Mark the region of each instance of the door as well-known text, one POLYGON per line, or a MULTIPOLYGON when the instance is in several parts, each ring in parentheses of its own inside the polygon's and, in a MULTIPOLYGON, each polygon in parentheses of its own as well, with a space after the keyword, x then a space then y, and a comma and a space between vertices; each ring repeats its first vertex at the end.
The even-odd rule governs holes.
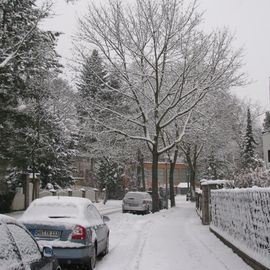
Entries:
POLYGON ((104 223, 102 218, 100 214, 97 209, 93 205, 89 205, 87 209, 90 224, 92 224, 96 234, 98 246, 97 254, 98 252, 98 254, 104 250, 106 246, 107 233, 108 233, 107 229, 107 225, 104 223))

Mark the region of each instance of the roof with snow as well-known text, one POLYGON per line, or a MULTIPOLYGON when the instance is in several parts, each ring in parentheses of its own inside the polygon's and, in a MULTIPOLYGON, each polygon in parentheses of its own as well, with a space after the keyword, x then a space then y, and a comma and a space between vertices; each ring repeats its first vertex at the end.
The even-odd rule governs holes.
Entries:
POLYGON ((200 181, 200 182, 202 186, 207 185, 221 185, 232 181, 228 180, 211 180, 203 179, 201 180, 200 181))
POLYGON ((186 182, 180 182, 177 186, 177 187, 182 188, 188 188, 188 183, 186 182))

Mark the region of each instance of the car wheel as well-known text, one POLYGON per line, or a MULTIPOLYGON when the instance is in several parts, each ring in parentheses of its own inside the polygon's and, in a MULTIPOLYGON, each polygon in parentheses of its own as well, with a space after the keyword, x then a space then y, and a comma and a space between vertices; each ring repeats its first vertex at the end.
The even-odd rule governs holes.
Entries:
POLYGON ((90 270, 94 270, 96 265, 97 251, 95 246, 94 249, 92 257, 91 255, 90 262, 90 270))
POLYGON ((109 236, 108 234, 106 241, 106 246, 104 250, 101 254, 101 258, 102 257, 109 253, 109 236))

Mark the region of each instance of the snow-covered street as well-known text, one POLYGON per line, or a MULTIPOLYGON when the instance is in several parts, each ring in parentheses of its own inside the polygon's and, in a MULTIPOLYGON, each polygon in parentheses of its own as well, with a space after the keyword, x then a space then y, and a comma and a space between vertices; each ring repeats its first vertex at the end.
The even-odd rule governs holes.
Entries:
MULTIPOLYGON (((111 220, 108 224, 110 228, 110 245, 109 254, 97 262, 96 270, 177 270, 181 269, 190 270, 252 270, 247 264, 229 248, 220 241, 214 234, 209 231, 209 226, 203 226, 195 210, 194 204, 185 200, 185 196, 176 196, 176 207, 168 210, 162 210, 158 213, 146 215, 121 214, 121 201, 109 201, 104 206, 102 202, 95 204, 101 213, 109 216, 111 220)), ((17 218, 21 215, 21 211, 10 215, 17 218)))
POLYGON ((177 196, 177 207, 169 210, 163 210, 159 213, 142 216, 138 215, 117 213, 110 215, 111 220, 109 224, 111 232, 110 245, 110 253, 97 263, 96 270, 160 270, 158 269, 166 270, 192 269, 205 270, 241 270, 252 269, 239 257, 229 248, 225 245, 209 231, 209 227, 201 225, 200 220, 195 211, 193 203, 186 202, 184 196, 177 196))

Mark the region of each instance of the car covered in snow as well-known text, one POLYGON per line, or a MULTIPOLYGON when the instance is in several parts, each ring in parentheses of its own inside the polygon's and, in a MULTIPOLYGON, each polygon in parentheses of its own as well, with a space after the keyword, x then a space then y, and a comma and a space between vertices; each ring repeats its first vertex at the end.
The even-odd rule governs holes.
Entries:
POLYGON ((106 255, 109 250, 109 229, 106 223, 109 219, 106 215, 102 217, 99 212, 91 201, 85 198, 70 197, 62 196, 50 196, 34 200, 27 209, 20 219, 37 240, 40 245, 51 245, 60 265, 79 265, 88 267, 88 269, 95 269, 96 257, 106 255))
POLYGON ((61 269, 51 247, 49 246, 45 246, 41 249, 29 231, 20 223, 15 220, 15 219, 5 215, 0 215, 0 269, 3 270, 61 270, 61 269))
POLYGON ((124 213, 128 212, 133 213, 144 213, 146 214, 151 212, 152 210, 152 197, 146 192, 140 192, 136 191, 134 192, 127 192, 124 197, 122 201, 122 212, 124 213))

